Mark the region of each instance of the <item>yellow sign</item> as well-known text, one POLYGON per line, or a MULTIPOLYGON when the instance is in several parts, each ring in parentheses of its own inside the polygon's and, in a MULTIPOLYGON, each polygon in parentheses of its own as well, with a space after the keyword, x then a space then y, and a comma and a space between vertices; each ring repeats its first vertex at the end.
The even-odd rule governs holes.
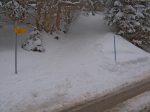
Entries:
POLYGON ((23 28, 14 28, 15 33, 20 34, 28 32, 27 31, 27 29, 23 28))

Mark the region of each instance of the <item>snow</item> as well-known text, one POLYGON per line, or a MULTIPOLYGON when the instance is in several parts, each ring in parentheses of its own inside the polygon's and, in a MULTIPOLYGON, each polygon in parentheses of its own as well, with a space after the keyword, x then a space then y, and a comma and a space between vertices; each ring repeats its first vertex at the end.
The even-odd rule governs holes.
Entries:
POLYGON ((36 4, 30 4, 30 6, 35 7, 36 7, 36 4))
POLYGON ((140 12, 136 12, 136 16, 140 18, 144 18, 145 16, 140 12))
POLYGON ((117 21, 121 20, 122 16, 123 18, 123 13, 122 12, 118 12, 115 16, 114 22, 113 23, 117 21))
MULTIPOLYGON (((106 25, 104 23, 103 14, 99 14, 101 15, 89 16, 90 17, 81 16, 77 19, 79 20, 71 26, 71 30, 66 34, 59 34, 61 35, 59 40, 54 39, 53 36, 49 35, 45 33, 42 33, 42 39, 47 52, 43 53, 27 52, 21 48, 21 44, 30 34, 23 35, 18 37, 19 42, 18 57, 18 73, 16 76, 14 73, 14 49, 15 35, 12 31, 13 27, 11 24, 6 26, 2 29, 0 29, 0 112, 30 112, 32 111, 41 112, 48 109, 50 111, 64 107, 70 105, 92 98, 96 96, 100 96, 110 91, 127 83, 133 82, 149 76, 149 74, 143 73, 149 71, 150 59, 150 55, 147 53, 136 47, 119 36, 118 35, 116 40, 117 54, 117 65, 114 60, 113 44, 113 40, 114 34, 110 32, 106 25)), ((28 26, 23 25, 24 28, 28 26)))
POLYGON ((3 6, 1 0, 0 3, 0 7, 2 7, 3 6))
POLYGON ((137 12, 136 11, 132 6, 133 5, 126 5, 125 8, 125 10, 133 12, 137 12))
POLYGON ((106 112, 149 112, 150 108, 150 91, 148 91, 146 92, 141 94, 137 96, 122 103, 118 105, 112 109, 105 111, 106 112))
POLYGON ((119 1, 115 1, 114 4, 114 6, 118 6, 121 7, 122 5, 119 1))
POLYGON ((81 3, 79 2, 66 1, 60 1, 61 3, 73 5, 81 3))

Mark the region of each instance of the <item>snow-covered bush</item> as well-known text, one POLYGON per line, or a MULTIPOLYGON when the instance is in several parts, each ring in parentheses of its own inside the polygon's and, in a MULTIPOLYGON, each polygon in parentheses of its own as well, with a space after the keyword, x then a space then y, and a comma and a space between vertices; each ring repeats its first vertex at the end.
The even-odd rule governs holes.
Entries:
MULTIPOLYGON (((148 43, 150 40, 149 35, 150 37, 150 9, 147 5, 146 3, 135 1, 137 0, 114 0, 112 3, 112 4, 106 15, 106 20, 108 21, 108 25, 118 34, 123 36, 130 40, 130 41, 134 43, 140 41, 142 41, 142 45, 145 41, 148 45, 148 43), (135 41, 136 39, 137 41, 135 41), (134 39, 134 42, 133 41, 134 39)), ((137 45, 139 46, 141 45, 137 45)))
POLYGON ((30 37, 22 44, 22 48, 28 51, 35 51, 40 52, 44 52, 45 50, 42 44, 42 40, 40 38, 40 32, 36 29, 38 28, 34 28, 34 32, 33 30, 30 34, 30 37))

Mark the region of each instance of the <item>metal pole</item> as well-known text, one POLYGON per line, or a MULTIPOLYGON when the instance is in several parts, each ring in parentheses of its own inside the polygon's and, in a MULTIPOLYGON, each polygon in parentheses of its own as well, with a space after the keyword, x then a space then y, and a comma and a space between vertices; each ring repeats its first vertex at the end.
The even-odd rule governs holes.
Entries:
POLYGON ((15 46, 15 74, 17 74, 18 73, 17 68, 17 48, 18 44, 17 39, 18 41, 17 33, 16 33, 15 46))
POLYGON ((114 51, 115 61, 117 64, 117 57, 116 44, 116 35, 114 35, 114 51))

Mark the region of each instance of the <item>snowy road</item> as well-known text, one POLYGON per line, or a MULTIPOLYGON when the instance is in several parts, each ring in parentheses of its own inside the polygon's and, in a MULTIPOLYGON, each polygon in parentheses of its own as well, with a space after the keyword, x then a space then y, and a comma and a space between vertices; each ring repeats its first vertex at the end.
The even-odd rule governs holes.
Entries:
MULTIPOLYGON (((74 107, 67 109, 66 109, 60 112, 104 112, 102 111, 109 112, 121 112, 123 111, 118 111, 114 110, 110 111, 104 111, 107 109, 113 108, 114 106, 123 102, 129 99, 142 93, 146 91, 150 91, 150 77, 147 77, 147 78, 143 80, 132 84, 124 87, 113 92, 108 94, 109 95, 103 96, 105 97, 98 98, 94 100, 83 103, 85 104, 80 104, 74 107)), ((150 97, 149 100, 148 100, 150 103, 150 97)), ((142 111, 145 112, 147 111, 142 111)), ((150 94, 148 95, 150 96, 150 94)), ((148 110, 147 112, 149 112, 148 110)))
POLYGON ((107 112, 150 112, 150 91, 147 91, 143 93, 124 102, 119 104, 115 107, 114 107, 111 109, 104 111, 107 112))

